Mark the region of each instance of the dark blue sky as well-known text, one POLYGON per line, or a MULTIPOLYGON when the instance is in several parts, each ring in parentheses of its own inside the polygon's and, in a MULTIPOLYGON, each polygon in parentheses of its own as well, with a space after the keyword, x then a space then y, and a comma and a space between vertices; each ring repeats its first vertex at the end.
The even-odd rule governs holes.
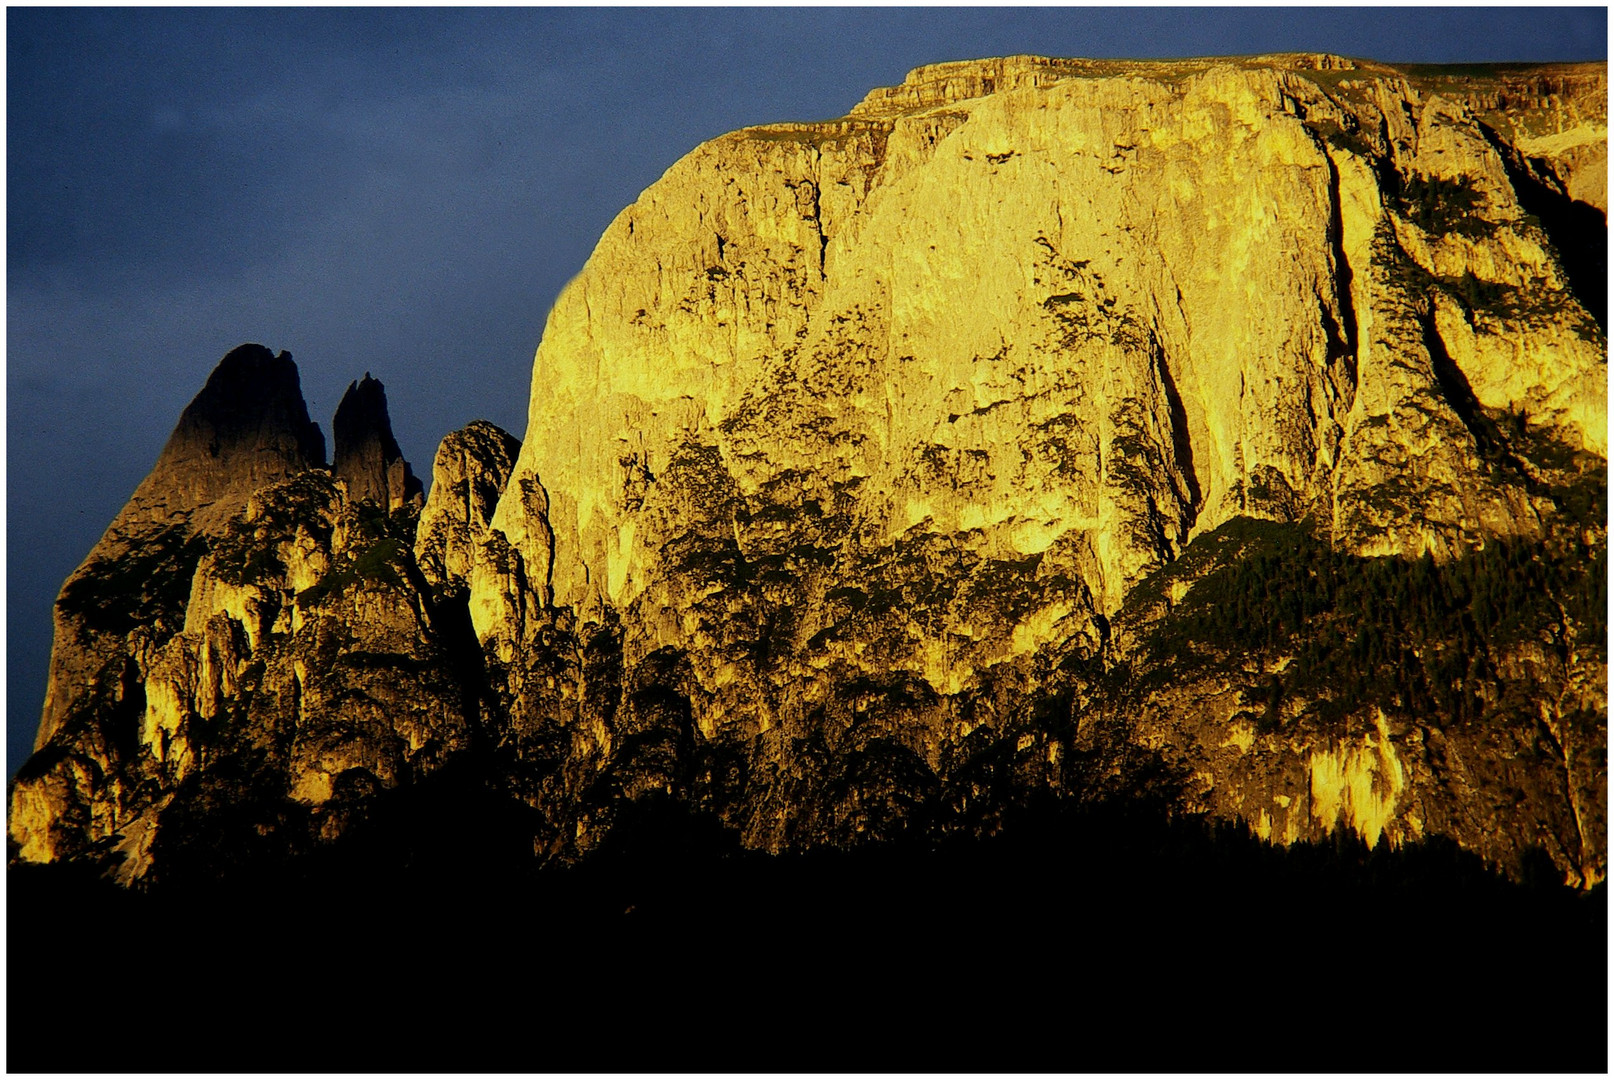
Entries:
POLYGON ((226 350, 250 340, 295 354, 312 414, 325 432, 343 387, 368 370, 386 383, 399 444, 423 476, 442 435, 479 417, 523 435, 531 358, 551 302, 613 216, 695 144, 745 124, 838 117, 874 86, 893 84, 919 63, 1016 53, 1148 58, 1318 49, 1391 61, 1607 59, 1607 9, 1019 8, 1015 9, 7 9, 8 777, 27 753, 42 703, 54 595, 150 467, 182 409, 226 350))

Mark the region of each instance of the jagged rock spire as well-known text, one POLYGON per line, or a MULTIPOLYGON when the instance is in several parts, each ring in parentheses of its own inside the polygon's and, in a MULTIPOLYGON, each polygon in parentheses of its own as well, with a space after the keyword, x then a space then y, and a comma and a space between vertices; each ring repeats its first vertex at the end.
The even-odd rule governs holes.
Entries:
POLYGON ((230 351, 218 364, 199 393, 185 409, 152 470, 135 494, 129 509, 143 516, 162 518, 211 504, 228 494, 245 494, 262 485, 326 464, 324 439, 317 424, 309 419, 296 366, 289 352, 276 354, 259 344, 244 344, 230 351))
POLYGON ((54 637, 47 697, 35 746, 43 746, 66 718, 98 691, 99 673, 124 652, 121 628, 130 621, 149 627, 183 622, 185 595, 163 590, 160 582, 182 579, 201 553, 191 538, 213 533, 244 505, 254 490, 325 465, 325 444, 318 425, 309 419, 295 362, 287 351, 276 354, 259 344, 244 344, 227 353, 183 413, 153 467, 93 549, 63 587, 54 611, 54 637), (124 582, 120 588, 108 589, 107 581, 124 582))
POLYGON ((403 457, 391 430, 384 385, 367 372, 362 380, 349 384, 333 420, 334 450, 333 473, 347 483, 350 499, 355 503, 368 499, 389 511, 422 499, 422 485, 403 457))

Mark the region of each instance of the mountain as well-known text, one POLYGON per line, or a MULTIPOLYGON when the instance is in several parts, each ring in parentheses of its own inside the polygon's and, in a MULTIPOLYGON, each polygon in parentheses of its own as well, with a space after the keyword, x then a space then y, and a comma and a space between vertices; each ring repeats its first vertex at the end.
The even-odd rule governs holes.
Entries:
MULTIPOLYGON (((329 470, 289 356, 246 345, 224 358, 134 497, 63 591, 38 748, 13 781, 8 825, 13 870, 64 863, 157 898, 305 883, 532 881, 558 924, 638 905, 738 927, 758 905, 814 918, 860 890, 828 884, 943 851, 930 926, 1025 915, 1019 901, 972 883, 998 874, 1048 904, 1049 873, 1150 883, 1109 915, 1189 881, 1251 900, 1301 881, 1418 882, 1414 896, 1511 897, 1504 879, 1546 889, 1575 956, 1607 927, 1574 903, 1606 879, 1606 66, 1399 68, 1319 54, 1247 58, 1135 63, 1018 57, 922 67, 834 121, 749 127, 696 148, 618 216, 551 312, 536 356, 525 442, 479 420, 442 441, 427 498, 392 438, 383 387, 367 375, 342 399, 329 470)), ((1501 901, 1464 909, 1477 927, 1533 918, 1501 901)))
POLYGON ((551 314, 535 363, 527 441, 493 519, 472 615, 514 730, 546 730, 558 714, 578 773, 555 829, 561 847, 585 847, 618 796, 579 811, 587 787, 616 772, 622 795, 682 785, 752 846, 774 850, 897 835, 944 806, 942 830, 967 820, 984 772, 1066 792, 1092 790, 1137 752, 1184 778, 1183 802, 1293 841, 1349 824, 1372 841, 1442 833, 1502 864, 1538 846, 1577 881, 1603 877, 1601 615, 1555 578, 1516 641, 1445 620, 1512 544, 1571 577, 1604 546, 1583 487, 1601 489, 1606 445, 1606 342, 1586 304, 1604 285, 1574 279, 1538 213, 1574 214, 1569 188, 1600 198, 1572 160, 1529 154, 1573 145, 1595 173, 1605 82, 1595 66, 1507 74, 1481 84, 1304 55, 1246 62, 1121 65, 1023 58, 923 68, 834 123, 750 128, 699 147, 618 216, 551 314), (1320 546, 1347 578, 1389 573, 1425 556, 1425 579, 1385 582, 1442 608, 1425 616, 1373 611, 1369 625, 1426 623, 1384 647, 1356 639, 1362 606, 1325 582, 1318 612, 1257 605, 1203 641, 1161 651, 1151 643, 1191 628, 1234 562, 1293 577, 1320 546), (1499 811, 1470 795, 1494 784, 1466 763, 1506 757, 1519 770, 1499 811), (558 636, 566 674, 524 658, 558 636), (1115 695, 1095 691, 1122 666, 1148 667, 1115 695), (1494 733, 1519 685, 1532 705, 1494 733), (612 657, 604 683, 587 675, 591 650, 612 657), (1374 684, 1356 693, 1340 683, 1341 665, 1374 684))

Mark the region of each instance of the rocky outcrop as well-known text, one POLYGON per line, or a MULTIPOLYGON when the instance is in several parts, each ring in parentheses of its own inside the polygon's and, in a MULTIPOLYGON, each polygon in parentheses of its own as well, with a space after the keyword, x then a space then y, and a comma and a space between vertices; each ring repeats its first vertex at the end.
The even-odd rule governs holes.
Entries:
POLYGON ((1363 559, 1334 549, 1302 527, 1238 520, 1201 539, 1169 570, 1133 594, 1115 622, 1116 650, 1129 669, 1127 692, 1098 695, 1100 708, 1072 709, 1076 725, 1091 724, 1106 708, 1131 716, 1130 741, 1154 749, 1185 779, 1184 804, 1220 817, 1243 820, 1260 836, 1278 842, 1317 841, 1345 827, 1374 843, 1400 845, 1434 836, 1456 838, 1494 864, 1517 871, 1543 854, 1576 885, 1591 886, 1607 875, 1606 813, 1580 792, 1606 784, 1606 631, 1602 594, 1606 563, 1603 541, 1560 528, 1547 542, 1507 541, 1443 566, 1433 560, 1363 559), (1578 747, 1602 747, 1583 757, 1578 747))
POLYGON ((422 486, 403 457, 391 430, 384 385, 366 374, 363 380, 350 384, 339 405, 333 423, 335 451, 332 469, 335 476, 346 483, 350 497, 355 503, 369 500, 388 513, 410 504, 418 509, 423 500, 422 486))
POLYGON ((183 413, 153 468, 89 555, 64 585, 54 610, 54 641, 44 713, 36 739, 36 749, 41 748, 80 703, 120 679, 130 636, 171 634, 182 615, 187 568, 193 568, 203 546, 197 538, 236 511, 256 488, 325 465, 324 440, 317 426, 309 420, 291 354, 276 355, 260 345, 247 344, 227 354, 183 413))
POLYGON ((487 532, 495 507, 506 486, 521 442, 488 421, 477 421, 445 437, 434 460, 431 493, 421 513, 414 554, 423 575, 434 585, 452 583, 464 588, 475 564, 475 550, 487 541, 487 532))
MULTIPOLYGON (((1478 121, 1459 104, 1420 93, 1391 72, 1354 80, 1266 63, 1138 66, 1101 80, 1061 62, 1018 59, 924 69, 841 124, 751 129, 699 147, 614 222, 585 270, 556 305, 535 363, 532 415, 515 486, 536 475, 548 492, 557 600, 626 605, 657 572, 652 483, 685 448, 711 448, 748 494, 791 470, 879 494, 856 502, 882 541, 920 525, 946 535, 979 528, 986 544, 1020 559, 1077 537, 1091 550, 1099 608, 1112 612, 1140 571, 1236 513, 1290 516, 1318 505, 1364 550, 1450 553, 1484 536, 1533 529, 1536 513, 1519 489, 1486 476, 1461 414, 1468 404, 1436 375, 1444 354, 1473 359, 1464 375, 1485 407, 1523 409, 1597 454, 1605 450, 1599 333, 1567 286, 1545 234, 1528 222, 1478 121), (1393 489, 1406 477, 1429 522, 1406 534, 1367 504, 1366 490, 1393 489), (1023 431, 1044 433, 1025 455, 1023 431)), ((511 494, 494 522, 523 553, 531 513, 511 494)))
MULTIPOLYGON (((155 852, 186 846, 163 836, 162 822, 179 820, 184 837, 208 833, 195 808, 245 798, 258 787, 309 811, 300 827, 314 838, 333 831, 323 808, 422 777, 469 738, 466 696, 410 554, 415 519, 406 503, 395 516, 352 495, 324 469, 322 438, 307 417, 291 357, 244 345, 227 356, 186 411, 158 464, 59 599, 51 688, 35 754, 17 774, 7 828, 19 859, 36 862, 70 858, 103 859, 125 883, 147 875, 155 852), (219 793, 219 777, 229 777, 237 790, 219 793)), ((358 423, 338 428, 390 442, 384 406, 363 413, 358 423)))
POLYGON ((425 506, 391 435, 380 383, 354 383, 337 414, 335 470, 271 476, 209 527, 142 548, 141 592, 70 724, 55 722, 13 793, 12 837, 24 860, 116 850, 124 876, 199 873, 225 849, 294 852, 337 840, 384 793, 470 761, 487 789, 516 802, 538 856, 580 859, 646 807, 682 807, 745 846, 772 851, 995 832, 1011 809, 1046 795, 1079 803, 1138 795, 1178 813, 1241 821, 1273 842, 1315 841, 1348 830, 1377 845, 1446 836, 1518 876, 1543 863, 1581 887, 1606 876, 1606 395, 1603 272, 1574 227, 1597 193, 1584 173, 1607 109, 1602 66, 1472 75, 1306 55, 1148 63, 1012 58, 924 67, 834 122, 748 128, 696 148, 618 217, 552 311, 536 356, 526 442, 479 422, 444 439, 425 506), (251 814, 221 813, 244 790, 251 814))
POLYGON ((1548 64, 1516 68, 1500 67, 1491 71, 1415 67, 1408 69, 1416 86, 1461 101, 1465 108, 1497 133, 1498 142, 1551 182, 1561 195, 1600 211, 1607 226, 1607 73, 1600 65, 1548 64))
POLYGON ((169 521, 224 501, 219 513, 227 513, 259 487, 326 464, 323 434, 308 417, 295 364, 287 351, 276 355, 262 346, 248 343, 231 351, 220 361, 202 390, 185 409, 150 474, 135 493, 119 522, 135 513, 155 521, 169 521))

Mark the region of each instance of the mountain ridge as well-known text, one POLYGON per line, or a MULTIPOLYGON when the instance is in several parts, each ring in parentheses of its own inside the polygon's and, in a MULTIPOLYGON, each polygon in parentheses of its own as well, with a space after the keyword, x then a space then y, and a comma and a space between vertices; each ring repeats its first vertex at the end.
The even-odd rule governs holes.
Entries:
MULTIPOLYGON (((339 409, 332 469, 284 392, 296 448, 214 486, 181 485, 161 529, 117 522, 61 594, 51 692, 35 755, 12 784, 12 861, 81 861, 145 889, 299 859, 343 842, 383 798, 474 759, 483 786, 520 811, 539 862, 584 862, 647 805, 681 806, 748 848, 780 853, 995 833, 1014 808, 1048 793, 1084 806, 1155 788, 1173 813, 1242 823, 1266 841, 1305 845, 1347 832, 1395 848, 1447 837, 1515 878, 1546 861, 1564 882, 1590 889, 1606 876, 1606 634, 1593 597, 1606 567, 1606 316, 1591 309, 1596 258, 1572 263, 1566 224, 1606 210, 1606 66, 1576 65, 1476 75, 1302 55, 1132 63, 1019 57, 926 66, 832 122, 749 127, 697 147, 619 216, 551 311, 535 361, 526 440, 479 421, 443 440, 427 496, 392 439, 380 382, 354 382, 339 409)), ((243 345, 219 367, 283 363, 276 386, 296 388, 290 357, 243 345)))

